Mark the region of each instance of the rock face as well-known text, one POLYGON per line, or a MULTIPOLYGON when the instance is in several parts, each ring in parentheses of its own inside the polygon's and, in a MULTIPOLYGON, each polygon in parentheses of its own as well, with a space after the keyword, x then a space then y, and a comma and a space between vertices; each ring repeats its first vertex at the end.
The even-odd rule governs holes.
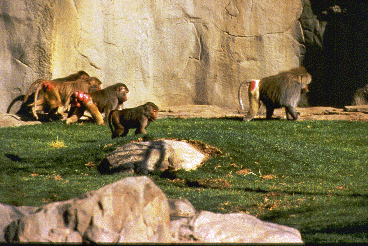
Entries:
POLYGON ((60 202, 51 203, 38 208, 34 207, 17 207, 0 204, 0 242, 43 242, 60 243, 64 242, 73 243, 103 243, 154 242, 168 243, 183 242, 214 243, 228 243, 232 242, 245 243, 303 243, 298 230, 284 226, 261 221, 253 216, 241 213, 231 214, 218 214, 206 211, 197 211, 187 199, 167 199, 160 189, 147 177, 129 177, 106 186, 96 191, 89 192, 77 198, 60 202))
POLYGON ((303 33, 298 19, 303 11, 302 0, 213 0, 175 0, 171 1, 123 0, 106 1, 94 0, 67 0, 63 1, 51 0, 2 0, 0 6, 0 54, 0 75, 1 111, 5 111, 13 98, 25 93, 31 83, 38 78, 53 78, 60 77, 82 70, 101 79, 106 86, 120 82, 127 84, 130 90, 127 107, 136 106, 151 100, 159 106, 165 106, 185 104, 208 104, 233 107, 237 106, 237 90, 239 83, 247 79, 265 77, 299 65, 304 52, 303 33))
POLYGON ((132 143, 119 147, 108 156, 104 158, 97 168, 103 174, 109 174, 117 172, 131 172, 147 174, 150 172, 170 170, 175 171, 179 169, 183 169, 187 171, 196 169, 201 164, 205 157, 206 156, 189 144, 184 142, 169 140, 156 140, 158 141, 146 142, 132 143))
POLYGON ((355 91, 367 84, 368 72, 366 65, 368 62, 368 51, 366 48, 368 44, 368 1, 322 0, 303 0, 303 11, 300 20, 304 34, 306 49, 304 64, 309 70, 314 78, 310 87, 309 100, 311 105, 341 107, 351 104, 355 91))

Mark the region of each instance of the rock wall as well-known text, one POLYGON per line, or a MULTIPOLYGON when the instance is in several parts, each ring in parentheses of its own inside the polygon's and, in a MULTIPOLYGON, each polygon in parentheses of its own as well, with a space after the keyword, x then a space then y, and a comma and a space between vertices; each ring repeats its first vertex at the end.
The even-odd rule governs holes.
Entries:
POLYGON ((36 0, 32 1, 20 0, 3 0, 0 4, 0 53, 1 103, 0 112, 4 112, 14 97, 24 93, 35 79, 61 77, 80 70, 84 70, 93 76, 99 77, 106 85, 122 82, 128 85, 131 92, 126 107, 135 106, 151 100, 160 106, 187 104, 207 104, 231 107, 237 107, 237 86, 245 79, 264 77, 299 65, 304 53, 303 36, 301 26, 298 20, 303 10, 302 0, 172 0, 168 1, 158 0, 153 1, 141 0, 36 0))

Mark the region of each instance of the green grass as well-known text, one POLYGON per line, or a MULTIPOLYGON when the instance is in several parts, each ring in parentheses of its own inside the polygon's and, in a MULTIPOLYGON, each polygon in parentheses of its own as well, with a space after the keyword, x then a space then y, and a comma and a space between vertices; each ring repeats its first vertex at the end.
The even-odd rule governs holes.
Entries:
POLYGON ((368 174, 367 170, 368 150, 368 123, 343 121, 307 121, 289 122, 284 120, 244 122, 226 119, 198 119, 159 119, 151 125, 146 136, 135 136, 132 132, 125 138, 111 140, 108 126, 100 126, 90 123, 67 125, 60 122, 54 122, 38 125, 9 128, 0 128, 0 202, 15 205, 39 206, 45 203, 73 198, 89 190, 94 190, 127 176, 122 174, 100 175, 95 167, 110 152, 118 146, 143 137, 144 140, 167 138, 197 140, 214 146, 221 150, 223 155, 213 156, 197 170, 188 172, 179 171, 174 174, 175 178, 166 178, 162 175, 149 175, 169 198, 187 198, 199 210, 207 210, 224 213, 240 211, 254 215, 260 219, 293 227, 299 229, 305 242, 320 243, 326 242, 339 243, 368 242, 368 174))

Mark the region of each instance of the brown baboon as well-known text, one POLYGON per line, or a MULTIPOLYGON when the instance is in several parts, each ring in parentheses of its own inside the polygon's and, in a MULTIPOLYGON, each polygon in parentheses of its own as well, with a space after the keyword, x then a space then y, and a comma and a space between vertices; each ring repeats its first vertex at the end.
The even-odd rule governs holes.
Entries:
POLYGON ((353 105, 355 106, 360 105, 368 105, 368 84, 363 87, 358 89, 357 89, 353 96, 352 106, 353 105))
POLYGON ((266 119, 271 119, 275 108, 285 107, 286 115, 288 120, 297 120, 298 114, 295 109, 300 99, 301 93, 309 91, 307 86, 311 81, 312 77, 306 70, 304 67, 298 67, 290 70, 279 73, 279 74, 267 77, 260 80, 256 80, 240 83, 238 94, 239 96, 239 103, 243 109, 243 105, 240 97, 241 93, 241 87, 245 84, 250 83, 248 93, 250 105, 250 110, 243 120, 247 121, 251 120, 258 112, 260 105, 260 101, 262 101, 266 108, 266 119))
POLYGON ((40 104, 42 108, 49 107, 48 119, 52 119, 60 113, 61 107, 63 107, 67 104, 70 97, 75 91, 82 91, 89 92, 91 88, 101 88, 102 82, 98 79, 94 77, 89 77, 85 79, 81 79, 74 81, 62 81, 64 82, 48 80, 40 82, 36 90, 35 95, 35 103, 31 104, 32 108, 32 113, 37 120, 38 118, 36 111, 40 104), (41 90, 42 92, 42 97, 38 99, 38 95, 41 90))
MULTIPOLYGON (((52 80, 53 81, 59 82, 74 81, 80 79, 86 79, 90 77, 85 71, 79 71, 79 72, 69 75, 65 77, 59 78, 52 80)), ((32 83, 25 96, 23 100, 23 103, 27 103, 26 102, 31 94, 35 86, 45 80, 41 79, 39 79, 32 83)))
POLYGON ((84 114, 85 110, 91 113, 92 117, 95 119, 98 124, 104 124, 104 120, 101 114, 104 113, 105 115, 105 122, 107 122, 107 119, 110 112, 112 110, 118 109, 127 99, 127 94, 129 90, 125 84, 121 83, 118 83, 107 87, 104 89, 94 91, 89 93, 84 93, 77 90, 71 97, 71 106, 66 123, 69 124, 75 122, 84 114))
POLYGON ((122 137, 126 136, 131 128, 136 128, 135 134, 146 133, 146 129, 152 121, 153 122, 157 117, 157 115, 159 108, 153 102, 148 102, 143 105, 133 108, 129 108, 121 110, 114 110, 110 112, 108 119, 109 126, 112 133, 112 137, 113 139, 117 137, 122 137))

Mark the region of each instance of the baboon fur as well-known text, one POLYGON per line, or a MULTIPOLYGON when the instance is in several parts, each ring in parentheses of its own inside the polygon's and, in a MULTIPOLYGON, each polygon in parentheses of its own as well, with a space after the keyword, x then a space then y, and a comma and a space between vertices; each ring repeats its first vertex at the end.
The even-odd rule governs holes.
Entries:
MULTIPOLYGON (((260 100, 266 106, 266 119, 271 119, 275 108, 285 107, 287 119, 292 120, 297 120, 298 114, 295 109, 300 99, 300 96, 303 91, 308 91, 307 85, 312 81, 312 77, 304 67, 298 67, 287 71, 271 76, 259 80, 258 86, 254 86, 254 88, 249 87, 248 96, 249 94, 250 110, 243 120, 248 121, 253 119, 258 112, 260 105, 260 100)), ((255 83, 254 81, 242 83, 239 87, 239 101, 241 104, 240 95, 241 85, 248 83, 255 83)))

